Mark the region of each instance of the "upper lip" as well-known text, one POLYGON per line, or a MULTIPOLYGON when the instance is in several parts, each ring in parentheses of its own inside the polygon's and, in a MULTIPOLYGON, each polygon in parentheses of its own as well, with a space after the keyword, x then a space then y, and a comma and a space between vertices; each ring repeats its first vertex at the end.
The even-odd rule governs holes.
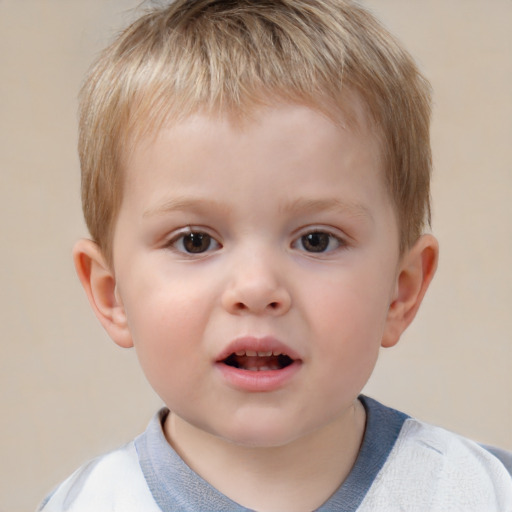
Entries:
POLYGON ((256 356, 285 355, 294 360, 300 359, 300 356, 291 348, 282 342, 271 336, 260 337, 244 336, 235 339, 221 352, 217 358, 219 362, 224 360, 233 354, 239 353, 239 356, 242 352, 249 356, 256 356))

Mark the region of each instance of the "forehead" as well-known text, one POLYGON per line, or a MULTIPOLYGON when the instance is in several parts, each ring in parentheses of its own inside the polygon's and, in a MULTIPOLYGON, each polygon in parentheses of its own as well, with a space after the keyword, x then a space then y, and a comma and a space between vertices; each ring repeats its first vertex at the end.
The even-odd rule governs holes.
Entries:
MULTIPOLYGON (((283 187, 299 193, 299 189, 312 204, 327 191, 329 180, 338 181, 351 172, 366 174, 369 189, 374 188, 381 194, 385 183, 379 139, 360 101, 350 104, 351 116, 337 116, 335 121, 324 113, 303 105, 281 103, 276 105, 261 107, 245 117, 229 115, 210 115, 198 112, 178 121, 170 121, 135 143, 130 157, 125 160, 124 195, 128 194, 132 201, 150 189, 152 196, 162 194, 164 202, 171 188, 211 194, 212 187, 221 192, 223 187, 250 196, 250 192, 268 195, 282 195, 283 187), (259 181, 265 181, 270 188, 260 190, 259 181)), ((184 204, 181 198, 177 203, 184 204)), ((226 199, 234 200, 235 196, 226 199)))
POLYGON ((382 129, 359 94, 349 89, 344 89, 342 97, 335 102, 330 98, 306 98, 302 101, 287 97, 286 92, 274 91, 273 95, 266 94, 259 97, 247 97, 237 109, 224 109, 203 104, 194 105, 180 110, 171 100, 165 106, 160 102, 154 105, 149 101, 135 102, 146 107, 142 109, 135 107, 131 110, 127 127, 120 135, 118 153, 122 168, 126 169, 134 150, 141 147, 146 147, 154 142, 162 131, 178 127, 190 126, 198 119, 209 119, 212 124, 223 124, 241 132, 247 131, 251 125, 255 125, 264 116, 268 116, 274 113, 276 117, 295 110, 295 115, 321 115, 339 128, 350 131, 356 136, 367 141, 369 150, 375 151, 383 162, 384 158, 382 129))

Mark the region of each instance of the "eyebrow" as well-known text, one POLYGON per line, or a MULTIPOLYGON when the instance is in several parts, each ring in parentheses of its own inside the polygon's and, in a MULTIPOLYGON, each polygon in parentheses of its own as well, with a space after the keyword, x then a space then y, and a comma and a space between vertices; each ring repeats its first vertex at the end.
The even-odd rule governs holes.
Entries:
MULTIPOLYGON (((368 208, 360 203, 345 201, 335 198, 310 199, 304 198, 299 198, 279 208, 281 211, 293 216, 295 215, 315 213, 325 211, 329 211, 338 212, 355 218, 359 218, 363 217, 373 221, 373 216, 368 208)), ((149 217, 161 215, 177 211, 191 211, 200 214, 211 212, 212 210, 221 211, 229 211, 229 206, 221 202, 215 200, 197 197, 187 197, 183 196, 168 199, 157 205, 144 210, 143 217, 149 217)))
POLYGON ((373 220, 373 216, 369 208, 362 204, 350 201, 346 201, 335 198, 309 199, 304 198, 300 198, 283 207, 283 210, 291 214, 310 213, 325 211, 331 211, 346 214, 352 217, 364 217, 373 220))
POLYGON ((188 197, 175 197, 166 200, 161 203, 147 209, 143 212, 143 217, 149 217, 161 215, 176 211, 193 211, 199 213, 204 213, 213 209, 216 210, 225 210, 229 209, 226 205, 218 201, 208 199, 188 197))

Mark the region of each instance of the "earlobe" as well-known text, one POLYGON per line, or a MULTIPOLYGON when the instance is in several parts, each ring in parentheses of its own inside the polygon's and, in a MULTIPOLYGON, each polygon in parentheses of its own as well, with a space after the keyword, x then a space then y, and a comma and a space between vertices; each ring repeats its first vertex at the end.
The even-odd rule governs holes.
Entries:
POLYGON ((96 243, 90 240, 82 239, 75 244, 73 251, 73 257, 76 271, 89 300, 91 307, 99 320, 114 342, 124 348, 128 348, 133 346, 124 308, 116 288, 116 280, 113 272, 107 264, 99 247, 96 243))
POLYGON ((437 266, 439 249, 437 240, 431 235, 427 234, 420 237, 411 249, 403 255, 397 276, 395 295, 389 309, 384 336, 381 345, 385 347, 395 346, 402 334, 414 318, 417 312, 436 270, 437 266))

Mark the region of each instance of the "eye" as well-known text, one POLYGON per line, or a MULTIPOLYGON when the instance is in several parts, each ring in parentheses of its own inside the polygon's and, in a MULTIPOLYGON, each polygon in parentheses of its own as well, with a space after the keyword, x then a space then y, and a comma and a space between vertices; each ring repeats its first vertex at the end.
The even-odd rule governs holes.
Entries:
POLYGON ((322 231, 313 231, 303 235, 293 243, 293 247, 312 253, 323 253, 332 251, 337 249, 344 244, 341 239, 330 233, 322 231))
POLYGON ((179 234, 179 235, 172 239, 169 245, 179 252, 191 254, 199 254, 218 249, 222 246, 215 239, 205 232, 195 231, 190 231, 188 232, 179 234))

